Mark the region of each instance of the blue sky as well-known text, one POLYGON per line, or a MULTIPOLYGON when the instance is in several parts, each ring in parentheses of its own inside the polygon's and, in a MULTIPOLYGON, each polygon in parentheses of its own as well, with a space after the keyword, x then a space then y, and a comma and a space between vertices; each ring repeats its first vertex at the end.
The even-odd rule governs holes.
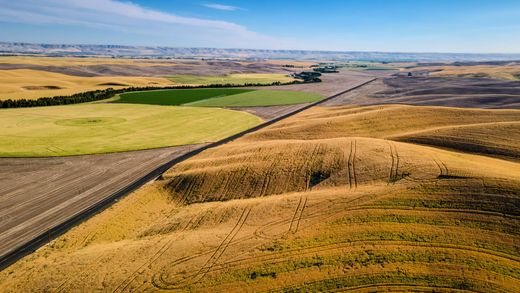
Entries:
POLYGON ((334 50, 424 52, 520 53, 520 1, 516 0, 414 0, 374 0, 356 1, 352 0, 246 1, 188 1, 166 0, 149 1, 83 0, 0 0, 0 41, 91 44, 149 45, 187 47, 334 50))

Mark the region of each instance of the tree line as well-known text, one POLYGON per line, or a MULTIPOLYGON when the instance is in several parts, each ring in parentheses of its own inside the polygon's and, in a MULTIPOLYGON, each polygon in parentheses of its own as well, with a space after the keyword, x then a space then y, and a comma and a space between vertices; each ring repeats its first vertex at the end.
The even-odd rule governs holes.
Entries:
POLYGON ((236 84, 214 84, 194 86, 182 85, 178 86, 156 87, 158 86, 138 87, 129 87, 121 89, 106 88, 108 89, 90 91, 64 96, 44 97, 36 99, 14 99, 0 100, 0 108, 14 108, 37 107, 43 106, 66 105, 90 102, 108 99, 113 97, 118 94, 126 92, 157 90, 178 89, 214 88, 241 87, 266 86, 275 86, 293 84, 315 82, 321 82, 321 80, 316 78, 311 80, 296 80, 289 82, 256 83, 236 84))

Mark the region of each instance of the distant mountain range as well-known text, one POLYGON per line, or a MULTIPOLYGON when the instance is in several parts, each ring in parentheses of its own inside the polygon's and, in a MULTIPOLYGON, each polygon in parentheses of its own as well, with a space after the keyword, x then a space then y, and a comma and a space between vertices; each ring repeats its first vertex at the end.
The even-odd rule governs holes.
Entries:
POLYGON ((102 56, 125 57, 171 58, 242 59, 252 60, 259 59, 283 59, 345 61, 353 60, 366 61, 412 61, 425 62, 448 61, 452 62, 459 61, 499 61, 520 60, 520 54, 490 54, 458 53, 419 53, 385 52, 341 51, 284 50, 240 49, 196 48, 185 48, 154 46, 95 45, 47 44, 0 42, 0 55, 21 54, 39 54, 55 56, 102 56))

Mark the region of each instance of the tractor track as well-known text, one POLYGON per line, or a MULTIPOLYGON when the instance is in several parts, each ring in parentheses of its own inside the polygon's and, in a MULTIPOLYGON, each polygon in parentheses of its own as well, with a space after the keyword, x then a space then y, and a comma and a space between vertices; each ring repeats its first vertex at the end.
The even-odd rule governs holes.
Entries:
POLYGON ((237 222, 232 229, 214 251, 209 258, 201 268, 192 276, 185 280, 181 280, 177 282, 168 280, 166 280, 164 274, 160 273, 154 276, 152 280, 152 284, 157 288, 162 289, 178 289, 183 287, 197 282, 204 278, 208 272, 210 272, 215 265, 216 265, 220 258, 225 252, 236 236, 241 230, 248 218, 250 214, 252 207, 248 205, 242 212, 237 222))
POLYGON ((357 142, 356 140, 352 140, 350 144, 350 151, 347 164, 347 171, 349 179, 349 188, 352 189, 356 189, 358 185, 355 165, 357 149, 357 142))
POLYGON ((300 222, 302 218, 304 210, 307 204, 308 197, 304 194, 305 195, 300 196, 299 201, 292 218, 291 223, 290 221, 289 233, 293 233, 293 234, 297 232, 299 228, 300 222))
MULTIPOLYGON (((165 252, 169 250, 172 245, 173 245, 174 241, 178 239, 177 237, 173 237, 166 242, 149 260, 144 263, 127 278, 116 287, 112 292, 124 292, 135 280, 135 279, 160 258, 165 252)), ((195 214, 181 230, 175 233, 181 233, 189 229, 194 223, 197 216, 195 214)), ((204 216, 201 216, 197 223, 199 223, 204 216)))
POLYGON ((389 149, 390 147, 391 164, 391 168, 390 170, 388 182, 393 184, 394 183, 398 180, 399 176, 399 170, 400 158, 395 145, 393 142, 388 141, 389 149))

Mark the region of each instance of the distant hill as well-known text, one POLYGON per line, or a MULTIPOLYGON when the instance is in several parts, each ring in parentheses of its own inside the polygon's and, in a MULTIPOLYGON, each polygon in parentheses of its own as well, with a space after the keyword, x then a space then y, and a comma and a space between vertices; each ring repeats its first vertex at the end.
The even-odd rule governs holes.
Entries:
POLYGON ((423 62, 446 61, 454 62, 471 61, 497 61, 520 60, 520 54, 475 54, 453 53, 418 53, 384 52, 338 51, 285 50, 243 49, 193 48, 185 48, 154 46, 95 45, 53 44, 43 44, 0 42, 0 54, 6 55, 13 54, 40 54, 56 56, 70 55, 79 56, 111 56, 118 57, 185 58, 232 59, 286 59, 343 61, 351 60, 374 61, 416 61, 423 62))

